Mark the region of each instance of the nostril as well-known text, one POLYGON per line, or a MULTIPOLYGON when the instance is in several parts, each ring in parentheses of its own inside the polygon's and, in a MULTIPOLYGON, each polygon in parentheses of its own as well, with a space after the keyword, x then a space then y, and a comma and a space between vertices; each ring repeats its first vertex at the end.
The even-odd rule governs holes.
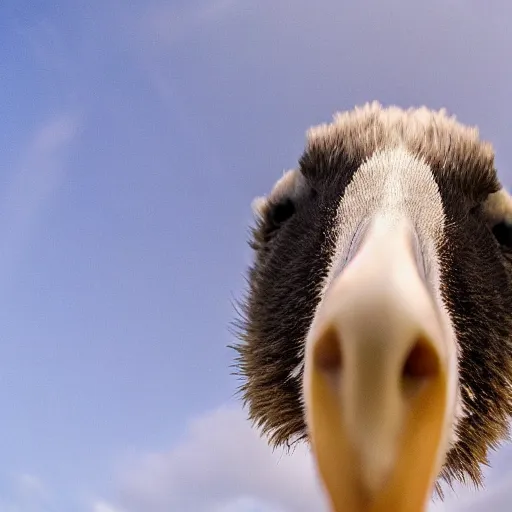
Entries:
POLYGON ((342 356, 338 333, 332 328, 328 328, 317 341, 314 352, 314 362, 316 367, 320 370, 327 373, 331 373, 340 372, 342 365, 342 356))
POLYGON ((439 372, 440 364, 438 354, 432 346, 427 340, 420 338, 413 346, 409 352, 403 366, 402 375, 402 382, 406 391, 415 391, 425 382, 435 377, 439 372))

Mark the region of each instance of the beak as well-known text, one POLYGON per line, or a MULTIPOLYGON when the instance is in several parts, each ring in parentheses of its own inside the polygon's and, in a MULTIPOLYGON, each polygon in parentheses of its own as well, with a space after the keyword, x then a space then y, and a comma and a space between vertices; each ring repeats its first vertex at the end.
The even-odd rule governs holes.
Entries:
POLYGON ((414 234, 408 222, 377 219, 371 226, 354 258, 333 281, 320 304, 307 339, 304 381, 306 419, 317 466, 335 512, 419 512, 425 510, 439 469, 439 447, 443 442, 443 431, 447 402, 447 354, 438 310, 420 271, 415 255, 414 234))

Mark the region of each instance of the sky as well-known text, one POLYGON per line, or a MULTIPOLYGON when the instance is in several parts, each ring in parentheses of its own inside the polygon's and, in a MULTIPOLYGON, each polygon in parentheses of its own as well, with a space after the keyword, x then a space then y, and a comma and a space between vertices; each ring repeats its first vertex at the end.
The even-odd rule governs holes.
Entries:
MULTIPOLYGON (((284 170, 294 166, 304 146, 304 133, 312 125, 329 121, 334 113, 372 100, 403 106, 445 107, 462 122, 478 126, 483 137, 495 146, 497 167, 503 184, 512 187, 512 130, 511 3, 504 0, 365 1, 199 0, 144 1, 98 0, 43 1, 3 0, 0 4, 0 330, 0 512, 302 512, 327 509, 308 453, 300 447, 292 455, 271 451, 248 422, 235 394, 237 382, 230 369, 234 354, 227 346, 234 341, 228 325, 235 317, 232 302, 244 291, 244 273, 252 258, 247 241, 252 198, 266 194, 284 170)), ((512 497, 512 448, 504 445, 492 458, 484 492, 449 491, 445 504, 433 503, 432 512, 503 510, 512 497)))

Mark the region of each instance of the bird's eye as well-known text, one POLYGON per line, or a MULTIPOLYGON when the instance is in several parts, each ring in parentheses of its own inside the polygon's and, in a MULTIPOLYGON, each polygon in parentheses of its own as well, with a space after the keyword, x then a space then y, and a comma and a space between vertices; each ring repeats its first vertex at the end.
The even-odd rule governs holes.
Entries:
POLYGON ((295 205, 291 199, 287 199, 282 202, 275 205, 271 210, 270 215, 270 219, 272 223, 276 228, 293 216, 295 212, 295 205))
POLYGON ((262 238, 264 244, 268 244, 278 231, 281 226, 294 215, 296 210, 294 202, 289 198, 271 206, 267 214, 266 219, 263 225, 262 238))
POLYGON ((492 229, 494 235, 500 245, 507 248, 512 248, 512 224, 502 221, 495 225, 492 229))

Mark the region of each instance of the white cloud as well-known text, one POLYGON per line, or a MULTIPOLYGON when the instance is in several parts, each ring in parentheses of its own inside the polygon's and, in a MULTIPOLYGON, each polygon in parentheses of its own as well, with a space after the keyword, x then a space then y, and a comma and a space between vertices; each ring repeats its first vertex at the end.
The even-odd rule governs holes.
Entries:
POLYGON ((50 157, 67 145, 72 139, 76 133, 77 125, 76 120, 69 113, 52 119, 43 125, 36 132, 34 136, 31 151, 38 156, 45 156, 50 157))
POLYGON ((237 409, 224 407, 191 421, 186 436, 168 452, 148 454, 132 462, 132 470, 122 472, 120 483, 121 504, 130 512, 179 510, 185 512, 227 512, 233 510, 241 511, 296 512, 325 509, 310 456, 304 448, 297 448, 292 455, 286 455, 280 450, 272 451, 245 419, 244 413, 237 409))
POLYGON ((18 488, 21 494, 28 497, 33 498, 42 499, 47 498, 48 492, 45 486, 40 478, 32 474, 25 473, 18 476, 17 479, 18 488))
MULTIPOLYGON (((118 481, 118 500, 125 512, 131 512, 179 510, 183 512, 286 512, 327 511, 326 502, 320 489, 310 454, 305 447, 299 447, 289 455, 280 450, 272 451, 254 428, 247 422, 243 411, 229 407, 222 407, 190 421, 184 437, 167 452, 149 453, 123 462, 118 481)), ((493 474, 488 480, 489 488, 484 491, 476 492, 466 489, 460 485, 455 486, 455 492, 447 491, 447 501, 431 503, 430 512, 448 512, 477 511, 492 504, 493 510, 504 511, 512 495, 509 489, 512 476, 499 482, 493 474)), ((93 512, 119 512, 112 508, 98 509, 93 512)))
POLYGON ((50 512, 49 504, 51 500, 50 491, 41 478, 31 473, 23 473, 19 474, 10 474, 9 483, 3 487, 3 493, 0 497, 0 512, 50 512))
POLYGON ((94 503, 92 512, 122 512, 121 509, 117 508, 106 502, 102 501, 97 501, 99 502, 94 503))
POLYGON ((283 508, 277 507, 273 505, 270 505, 264 501, 249 497, 241 497, 213 507, 208 512, 284 512, 283 508))
POLYGON ((43 209, 63 181, 66 168, 64 164, 65 152, 76 136, 78 125, 76 117, 70 114, 63 114, 49 120, 36 130, 22 155, 17 169, 13 172, 4 171, 9 180, 4 192, 0 199, 0 237, 3 249, 0 255, 0 277, 4 277, 10 273, 10 267, 15 263, 43 209))
POLYGON ((479 512, 483 510, 491 510, 494 512, 509 512, 512 499, 512 472, 509 472, 502 476, 495 475, 486 489, 479 492, 471 491, 460 492, 458 498, 451 498, 443 508, 433 509, 435 512, 479 512))

